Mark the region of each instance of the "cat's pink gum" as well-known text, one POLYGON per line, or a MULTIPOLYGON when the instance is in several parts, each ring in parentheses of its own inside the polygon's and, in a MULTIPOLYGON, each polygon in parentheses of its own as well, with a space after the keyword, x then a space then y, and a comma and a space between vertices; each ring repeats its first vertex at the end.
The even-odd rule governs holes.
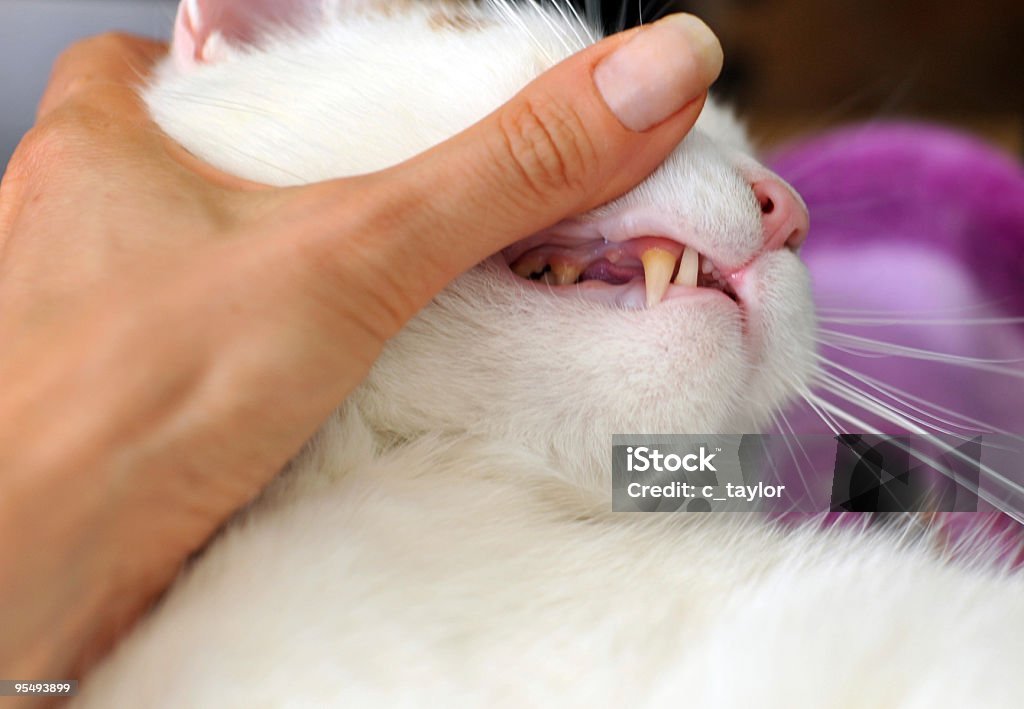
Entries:
POLYGON ((624 267, 632 266, 642 271, 642 257, 644 252, 653 247, 667 251, 678 261, 684 248, 684 244, 662 237, 649 236, 636 238, 623 242, 615 242, 598 240, 578 245, 559 245, 545 243, 525 253, 510 264, 514 264, 525 258, 540 265, 562 263, 581 269, 600 259, 605 259, 614 264, 620 264, 624 267))
POLYGON ((700 251, 695 232, 679 218, 674 218, 661 210, 641 208, 628 210, 597 218, 585 217, 565 220, 507 248, 502 252, 509 264, 527 252, 543 245, 574 247, 594 241, 602 241, 618 244, 645 237, 667 239, 683 246, 690 246, 700 251))

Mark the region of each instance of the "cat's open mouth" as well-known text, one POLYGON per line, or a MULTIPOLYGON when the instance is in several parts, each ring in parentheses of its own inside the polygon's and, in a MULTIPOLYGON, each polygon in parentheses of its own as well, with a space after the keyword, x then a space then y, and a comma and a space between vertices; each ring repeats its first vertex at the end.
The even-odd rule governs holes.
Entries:
POLYGON ((739 302, 729 274, 723 273, 711 259, 694 248, 679 241, 659 236, 641 236, 613 241, 599 235, 579 233, 582 225, 564 224, 509 247, 503 253, 505 260, 512 272, 522 279, 546 286, 552 290, 564 290, 628 305, 639 297, 642 305, 651 308, 668 299, 713 291, 720 292, 734 301, 739 302), (615 297, 628 291, 632 298, 615 297), (642 294, 637 292, 642 285, 642 294))

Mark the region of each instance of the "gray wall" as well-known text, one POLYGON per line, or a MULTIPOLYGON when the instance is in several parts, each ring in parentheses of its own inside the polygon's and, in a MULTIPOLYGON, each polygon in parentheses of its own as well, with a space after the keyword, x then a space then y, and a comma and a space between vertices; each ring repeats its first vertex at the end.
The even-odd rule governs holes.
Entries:
POLYGON ((20 139, 33 123, 35 108, 49 74, 53 61, 62 49, 78 38, 100 33, 107 30, 123 30, 156 37, 165 37, 170 33, 177 4, 176 0, 0 0, 0 172, 20 139))

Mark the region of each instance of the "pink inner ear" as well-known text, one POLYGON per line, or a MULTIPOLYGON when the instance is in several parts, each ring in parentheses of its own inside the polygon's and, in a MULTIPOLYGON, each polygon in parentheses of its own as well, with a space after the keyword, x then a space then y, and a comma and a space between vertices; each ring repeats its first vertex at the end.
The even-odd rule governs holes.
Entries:
POLYGON ((210 42, 211 38, 218 37, 229 44, 239 45, 256 41, 263 30, 275 24, 297 24, 323 4, 321 0, 182 0, 179 7, 173 41, 172 52, 179 66, 186 67, 205 62, 216 61, 219 57, 214 46, 210 42))

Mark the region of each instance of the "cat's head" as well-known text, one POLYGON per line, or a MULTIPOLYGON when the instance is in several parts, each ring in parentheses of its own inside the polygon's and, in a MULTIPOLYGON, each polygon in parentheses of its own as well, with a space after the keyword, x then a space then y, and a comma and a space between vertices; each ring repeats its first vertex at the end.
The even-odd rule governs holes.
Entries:
MULTIPOLYGON (((807 274, 795 251, 807 230, 804 205, 786 184, 754 160, 742 129, 729 113, 710 101, 694 130, 653 176, 618 200, 517 243, 457 280, 391 342, 355 400, 378 428, 402 436, 426 430, 477 430, 527 441, 545 451, 594 451, 606 462, 610 434, 626 432, 719 432, 755 430, 807 380, 813 368, 813 312, 807 274)), ((362 173, 395 164, 462 130, 503 103, 542 71, 591 41, 596 32, 574 19, 567 8, 444 0, 258 0, 185 0, 179 13, 173 56, 145 95, 157 123, 198 156, 240 176, 273 184, 293 184, 362 173)))

